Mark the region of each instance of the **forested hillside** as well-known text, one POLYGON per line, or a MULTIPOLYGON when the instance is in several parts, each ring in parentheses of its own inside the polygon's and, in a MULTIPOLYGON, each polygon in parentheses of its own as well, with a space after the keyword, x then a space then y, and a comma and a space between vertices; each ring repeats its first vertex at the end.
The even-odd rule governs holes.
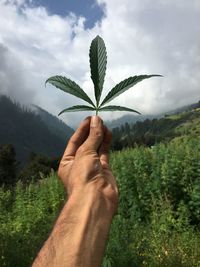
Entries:
POLYGON ((123 125, 127 123, 132 124, 134 124, 138 122, 142 122, 146 120, 147 119, 151 120, 155 118, 159 118, 163 116, 163 114, 155 115, 137 115, 139 114, 134 115, 129 113, 129 114, 124 115, 121 117, 120 118, 109 121, 106 121, 106 123, 107 127, 111 129, 119 127, 121 127, 121 125, 123 125))
POLYGON ((126 123, 120 127, 113 128, 113 135, 112 150, 120 150, 126 147, 133 147, 136 145, 141 145, 152 146, 160 142, 166 142, 178 136, 186 135, 190 135, 195 137, 200 135, 200 103, 194 106, 190 106, 186 111, 180 112, 170 115, 165 115, 164 117, 157 119, 147 119, 142 122, 139 121, 133 124, 126 123))
POLYGON ((18 103, 13 102, 11 99, 5 96, 0 96, 0 123, 1 127, 0 136, 0 145, 7 144, 12 144, 16 152, 17 160, 24 164, 28 159, 31 152, 44 155, 49 157, 53 157, 60 156, 63 152, 67 141, 73 132, 73 130, 55 117, 49 114, 43 110, 38 107, 37 109, 39 110, 38 114, 27 108, 22 106, 18 103))
MULTIPOLYGON (((116 128, 126 124, 126 123, 133 124, 140 121, 141 122, 146 120, 147 119, 151 120, 160 118, 165 117, 166 113, 165 111, 165 113, 161 113, 149 115, 142 115, 144 114, 138 115, 139 114, 134 115, 130 113, 122 116, 119 118, 114 120, 108 121, 106 121, 107 126, 110 128, 116 128)), ((181 107, 176 109, 167 111, 167 115, 171 115, 184 112, 187 111, 198 108, 200 105, 200 100, 199 102, 184 106, 181 107)))
POLYGON ((58 119, 58 117, 54 116, 51 114, 47 112, 47 111, 36 105, 32 105, 33 108, 34 106, 34 112, 38 115, 39 115, 41 119, 46 125, 50 132, 62 140, 68 140, 73 133, 74 131, 71 127, 67 126, 63 121, 58 119))

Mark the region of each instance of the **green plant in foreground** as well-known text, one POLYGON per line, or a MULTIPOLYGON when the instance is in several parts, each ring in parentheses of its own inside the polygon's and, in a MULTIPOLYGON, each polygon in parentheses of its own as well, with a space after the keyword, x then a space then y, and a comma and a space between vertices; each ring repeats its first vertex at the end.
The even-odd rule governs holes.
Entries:
POLYGON ((145 75, 133 76, 128 78, 124 80, 119 83, 113 88, 110 91, 100 104, 101 93, 102 94, 104 80, 106 72, 107 58, 107 54, 105 44, 103 40, 100 36, 96 36, 96 38, 92 41, 89 54, 90 60, 91 78, 93 82, 94 86, 94 90, 96 102, 96 106, 91 99, 84 91, 80 86, 73 81, 65 77, 61 76, 53 76, 47 79, 45 84, 49 83, 53 85, 63 91, 70 94, 75 96, 85 101, 91 105, 78 105, 70 107, 61 111, 59 115, 65 112, 82 111, 87 111, 92 110, 96 111, 96 116, 99 111, 127 111, 134 112, 140 114, 138 111, 125 107, 113 105, 104 106, 109 102, 139 82, 145 79, 162 75, 145 75))

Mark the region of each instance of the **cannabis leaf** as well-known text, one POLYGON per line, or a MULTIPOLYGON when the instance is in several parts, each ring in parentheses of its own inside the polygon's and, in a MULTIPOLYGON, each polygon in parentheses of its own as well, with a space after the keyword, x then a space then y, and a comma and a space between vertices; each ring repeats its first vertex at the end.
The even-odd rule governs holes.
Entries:
POLYGON ((98 107, 103 87, 104 80, 106 71, 107 57, 106 48, 103 39, 98 36, 92 41, 89 54, 90 60, 91 78, 94 84, 95 94, 96 101, 98 107))
POLYGON ((103 106, 109 102, 141 81, 152 77, 161 76, 156 74, 150 75, 142 75, 130 77, 124 80, 119 83, 113 88, 110 91, 101 103, 99 105, 103 87, 106 72, 107 58, 107 54, 105 45, 103 40, 100 36, 96 36, 92 41, 89 52, 90 64, 91 76, 94 86, 94 93, 96 102, 96 106, 91 99, 79 85, 73 81, 65 77, 61 76, 54 76, 47 79, 45 84, 49 83, 56 87, 65 92, 81 99, 85 101, 90 104, 90 106, 84 105, 78 105, 67 108, 61 111, 59 115, 65 112, 84 111, 88 111, 92 110, 96 111, 96 116, 99 111, 125 111, 134 112, 140 114, 139 112, 133 109, 125 107, 113 105, 109 106, 103 106))
POLYGON ((75 96, 83 100, 84 100, 89 103, 93 106, 95 107, 94 103, 92 101, 85 92, 81 89, 79 85, 69 79, 65 78, 67 77, 58 76, 54 76, 47 79, 46 83, 49 83, 62 90, 65 92, 75 96))
POLYGON ((125 111, 134 112, 140 114, 141 114, 141 113, 135 110, 125 107, 113 105, 109 106, 108 106, 100 108, 99 111, 125 111))
POLYGON ((63 110, 57 115, 60 115, 65 112, 69 112, 80 111, 85 111, 96 110, 95 107, 88 106, 84 105, 75 105, 77 106, 73 106, 69 108, 63 110))
POLYGON ((159 75, 142 75, 138 76, 130 77, 122 81, 118 84, 112 89, 111 90, 102 102, 100 106, 102 106, 109 102, 127 90, 132 87, 139 82, 145 79, 157 76, 161 76, 159 75))

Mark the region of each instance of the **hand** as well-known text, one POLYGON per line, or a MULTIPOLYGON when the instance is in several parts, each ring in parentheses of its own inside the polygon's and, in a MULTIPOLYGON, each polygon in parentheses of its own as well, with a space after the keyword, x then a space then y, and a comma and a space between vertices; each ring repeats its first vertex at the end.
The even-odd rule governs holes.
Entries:
POLYGON ((70 139, 59 166, 58 175, 62 181, 67 191, 69 198, 78 197, 81 202, 85 195, 89 195, 93 200, 99 198, 105 203, 107 209, 114 215, 117 209, 118 201, 118 190, 116 181, 109 166, 109 148, 112 137, 111 133, 103 123, 101 119, 97 116, 89 117, 84 120, 74 134, 70 139))
POLYGON ((91 267, 95 266, 100 267, 105 249, 113 216, 116 212, 118 203, 118 191, 115 179, 109 167, 109 157, 108 153, 111 140, 111 133, 103 124, 102 120, 97 115, 84 120, 71 138, 64 153, 59 167, 58 174, 67 190, 68 196, 68 201, 64 206, 55 224, 51 234, 34 261, 33 267, 55 266, 66 267, 81 267, 86 266, 91 267))

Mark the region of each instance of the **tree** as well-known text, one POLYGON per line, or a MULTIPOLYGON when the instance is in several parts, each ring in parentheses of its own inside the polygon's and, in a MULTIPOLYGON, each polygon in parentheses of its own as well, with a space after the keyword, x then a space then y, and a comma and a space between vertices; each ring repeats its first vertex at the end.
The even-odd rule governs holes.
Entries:
POLYGON ((0 184, 10 185, 14 185, 16 181, 16 169, 17 165, 15 149, 13 145, 11 144, 6 144, 4 145, 0 145, 0 184))
POLYGON ((50 174, 51 170, 52 169, 56 170, 58 168, 59 160, 58 158, 51 159, 43 155, 37 154, 33 152, 31 152, 29 157, 29 161, 27 165, 25 165, 23 169, 20 171, 19 176, 18 174, 19 179, 23 181, 23 183, 28 183, 32 181, 32 180, 36 181, 40 179, 42 175, 46 176, 50 174))

